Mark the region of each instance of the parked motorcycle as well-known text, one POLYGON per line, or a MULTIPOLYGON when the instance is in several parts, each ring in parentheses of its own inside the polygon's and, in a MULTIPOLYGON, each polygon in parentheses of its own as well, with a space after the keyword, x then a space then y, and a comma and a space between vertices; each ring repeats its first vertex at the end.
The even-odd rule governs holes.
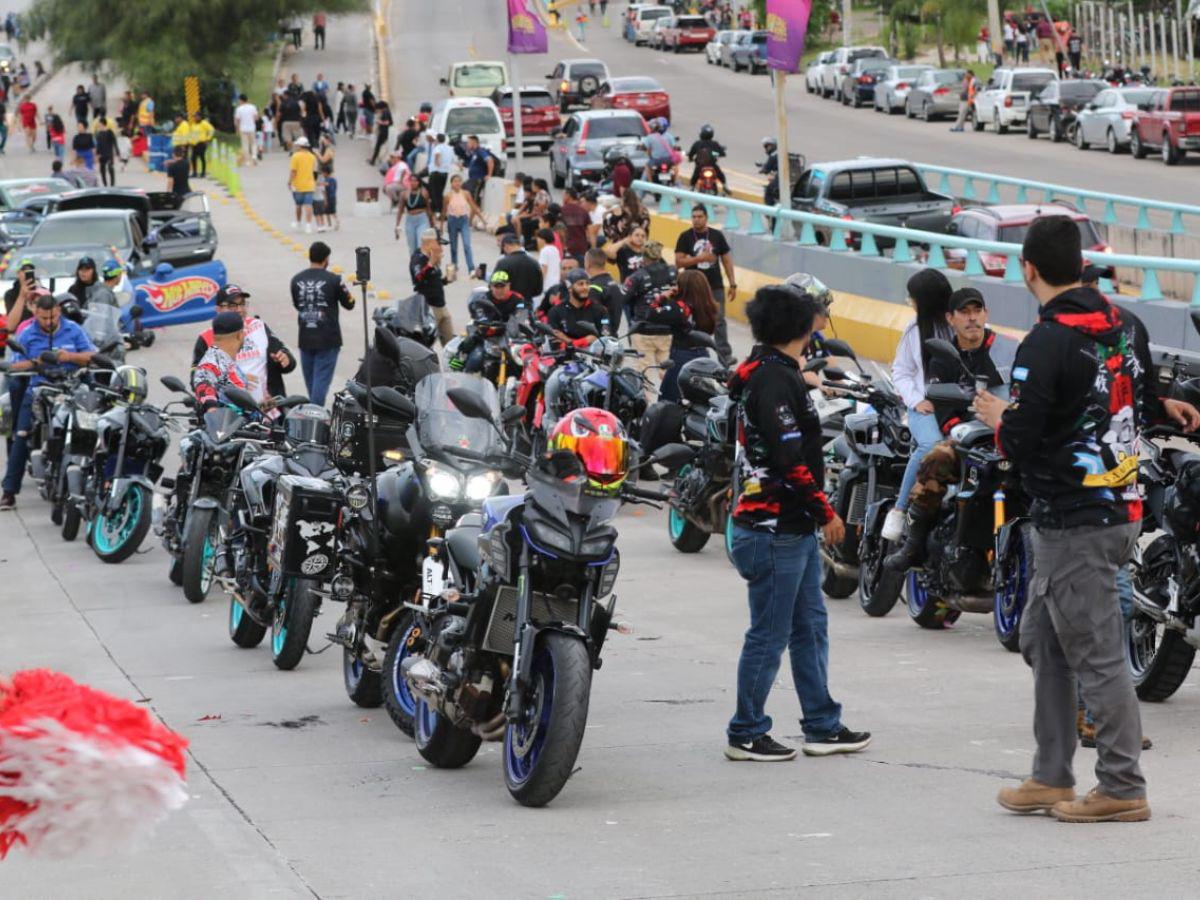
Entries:
POLYGON ((372 317, 376 325, 385 328, 398 337, 418 342, 427 348, 432 347, 437 338, 436 322, 425 298, 420 294, 414 294, 408 297, 396 300, 391 306, 378 308, 373 312, 372 317))

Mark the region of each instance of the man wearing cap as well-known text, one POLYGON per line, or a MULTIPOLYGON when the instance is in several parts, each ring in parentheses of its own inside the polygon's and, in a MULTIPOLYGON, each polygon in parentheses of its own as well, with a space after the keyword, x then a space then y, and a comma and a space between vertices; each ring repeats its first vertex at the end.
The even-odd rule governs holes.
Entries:
MULTIPOLYGON (((249 313, 248 302, 250 294, 235 284, 228 284, 218 292, 215 302, 217 314, 230 311, 241 314, 244 322, 244 340, 235 358, 247 389, 260 404, 268 397, 287 394, 282 375, 295 370, 296 362, 292 353, 262 319, 249 313)), ((199 335, 193 348, 193 366, 197 365, 214 343, 214 329, 210 327, 199 335)))
POLYGON ((342 344, 342 336, 339 319, 339 307, 349 310, 354 309, 355 301, 342 279, 328 270, 331 251, 328 245, 318 240, 309 249, 310 266, 293 277, 290 288, 292 302, 299 315, 299 337, 298 344, 306 389, 311 402, 323 406, 342 344))
POLYGON ((213 336, 212 343, 193 368, 191 382, 199 413, 203 413, 225 401, 225 391, 231 387, 247 390, 247 384, 236 362, 245 334, 242 314, 231 309, 217 313, 213 320, 212 331, 213 336))
POLYGON ((541 268, 536 259, 525 251, 520 235, 515 233, 506 233, 501 240, 500 248, 503 255, 495 264, 494 271, 506 273, 509 277, 513 290, 529 301, 543 293, 543 277, 541 268))
POLYGON ((80 259, 77 265, 74 281, 67 290, 76 298, 80 308, 86 308, 92 289, 99 283, 95 261, 91 257, 86 256, 80 259))
MULTIPOLYGON (((58 359, 53 368, 61 372, 68 372, 89 363, 96 348, 82 328, 74 322, 62 318, 60 308, 48 291, 38 288, 33 290, 35 309, 33 321, 19 331, 23 352, 14 354, 9 372, 19 372, 46 366, 39 360, 43 353, 54 353, 58 359)), ((0 511, 15 508, 29 454, 28 433, 32 425, 34 388, 46 379, 40 371, 31 378, 18 406, 14 408, 13 440, 8 455, 6 473, 0 488, 0 511)))
POLYGON ((592 299, 600 303, 606 311, 610 330, 614 335, 619 333, 625 298, 620 286, 607 270, 607 257, 601 249, 592 248, 585 255, 585 266, 589 279, 592 299))
MULTIPOLYGON (((18 264, 16 277, 11 287, 6 291, 4 297, 7 334, 15 334, 19 326, 34 316, 33 295, 38 286, 33 262, 28 259, 21 259, 18 264)), ((19 404, 14 404, 13 409, 17 409, 19 404)), ((22 383, 26 379, 19 379, 22 383)))
MULTIPOLYGON (((633 325, 643 324, 652 318, 652 307, 674 296, 677 290, 677 272, 674 266, 667 264, 662 257, 662 244, 657 241, 646 241, 642 253, 643 265, 627 279, 625 287, 627 309, 633 325)), ((655 371, 660 382, 662 372, 670 365, 671 333, 635 334, 631 336, 632 347, 642 355, 634 358, 633 365, 642 372, 655 371)), ((646 386, 647 402, 654 402, 656 389, 648 380, 646 386)))
MULTIPOLYGON (((938 443, 922 458, 915 483, 909 495, 907 539, 900 549, 886 558, 885 565, 896 574, 922 563, 929 533, 935 523, 947 488, 959 478, 959 464, 953 440, 947 439, 938 443)), ((958 351, 962 364, 974 377, 972 387, 984 378, 991 393, 1003 393, 1005 382, 991 353, 997 345, 997 335, 986 327, 988 317, 983 295, 972 286, 954 291, 949 300, 949 312, 945 315, 953 333, 952 342, 958 351)), ((953 427, 974 418, 970 403, 958 404, 934 401, 934 414, 943 435, 948 435, 953 427)), ((927 375, 927 383, 960 383, 965 377, 963 369, 949 361, 931 354, 927 375)), ((1006 362, 1011 363, 1011 348, 1006 362)))
POLYGON ((528 306, 527 299, 520 293, 513 290, 509 274, 504 271, 494 271, 490 277, 488 286, 475 288, 468 297, 468 305, 475 299, 487 299, 495 306, 505 321, 509 320, 520 308, 528 306))
POLYGON ((414 290, 424 297, 435 319, 440 343, 444 346, 453 338, 455 331, 453 321, 446 307, 445 286, 452 280, 444 277, 440 267, 445 242, 435 229, 428 228, 421 231, 419 249, 411 256, 409 269, 414 290))
POLYGON ((114 259, 107 259, 100 268, 101 280, 91 285, 86 294, 86 305, 91 306, 104 306, 119 307, 119 302, 116 295, 116 290, 120 284, 124 273, 123 267, 114 259))
POLYGON ((295 209, 295 218, 292 229, 299 230, 303 218, 306 233, 313 232, 313 202, 316 184, 317 159, 311 151, 308 139, 303 136, 295 138, 293 152, 290 158, 287 186, 292 193, 295 209))
POLYGON ((591 286, 587 272, 580 267, 568 272, 566 282, 568 286, 567 301, 553 306, 547 314, 548 323, 559 340, 568 343, 591 336, 607 334, 609 323, 606 308, 591 298, 591 286), (594 332, 587 330, 586 325, 591 325, 594 332))

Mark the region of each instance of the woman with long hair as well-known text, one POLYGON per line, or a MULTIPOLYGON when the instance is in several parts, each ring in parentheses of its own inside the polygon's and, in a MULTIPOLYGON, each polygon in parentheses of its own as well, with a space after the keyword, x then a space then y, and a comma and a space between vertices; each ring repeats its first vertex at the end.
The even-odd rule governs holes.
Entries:
POLYGON ((638 197, 635 191, 628 190, 622 193, 620 205, 607 216, 603 224, 603 230, 608 242, 618 242, 624 240, 635 228, 641 226, 649 235, 650 227, 650 214, 638 197))
POLYGON ((677 283, 678 287, 674 301, 680 307, 682 318, 673 327, 670 355, 671 365, 664 374, 660 391, 660 399, 677 402, 680 398, 677 380, 680 368, 688 361, 706 355, 707 351, 703 348, 693 348, 686 345, 685 338, 689 331, 696 330, 711 335, 715 333, 719 312, 706 276, 698 270, 683 270, 678 273, 677 283))
POLYGON ((901 540, 905 531, 909 495, 915 482, 921 459, 942 437, 931 402, 925 398, 926 376, 930 353, 923 342, 934 337, 950 339, 952 335, 947 319, 952 288, 946 276, 936 269, 920 270, 910 278, 906 286, 909 303, 917 314, 902 333, 892 366, 892 380, 907 409, 908 426, 913 438, 913 449, 903 476, 895 506, 888 514, 882 530, 883 539, 894 542, 901 540))

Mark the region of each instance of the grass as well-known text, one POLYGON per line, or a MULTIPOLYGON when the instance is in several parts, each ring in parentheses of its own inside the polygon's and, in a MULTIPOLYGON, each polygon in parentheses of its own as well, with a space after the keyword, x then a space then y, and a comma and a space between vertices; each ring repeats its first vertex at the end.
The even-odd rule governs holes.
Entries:
POLYGON ((264 108, 269 100, 273 85, 274 63, 279 46, 277 42, 271 42, 254 59, 253 67, 245 91, 250 101, 260 109, 264 108))

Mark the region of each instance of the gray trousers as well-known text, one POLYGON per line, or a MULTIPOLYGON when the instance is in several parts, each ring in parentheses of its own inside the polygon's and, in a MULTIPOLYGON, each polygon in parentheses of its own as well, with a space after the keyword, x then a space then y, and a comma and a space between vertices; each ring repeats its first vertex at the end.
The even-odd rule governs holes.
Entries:
POLYGON ((1096 720, 1097 778, 1102 793, 1118 799, 1142 798, 1147 792, 1139 764, 1142 735, 1139 707, 1124 655, 1125 630, 1116 591, 1116 571, 1131 558, 1140 530, 1140 522, 1112 526, 1033 531, 1033 571, 1020 630, 1020 648, 1025 661, 1033 668, 1035 695, 1034 733, 1037 744, 1031 776, 1040 783, 1056 787, 1071 787, 1076 784, 1071 765, 1076 746, 1076 685, 1096 720))
POLYGON ((722 361, 732 356, 732 349, 728 337, 728 328, 725 313, 725 304, 726 296, 724 287, 713 290, 713 297, 719 312, 714 337, 718 355, 722 361))

